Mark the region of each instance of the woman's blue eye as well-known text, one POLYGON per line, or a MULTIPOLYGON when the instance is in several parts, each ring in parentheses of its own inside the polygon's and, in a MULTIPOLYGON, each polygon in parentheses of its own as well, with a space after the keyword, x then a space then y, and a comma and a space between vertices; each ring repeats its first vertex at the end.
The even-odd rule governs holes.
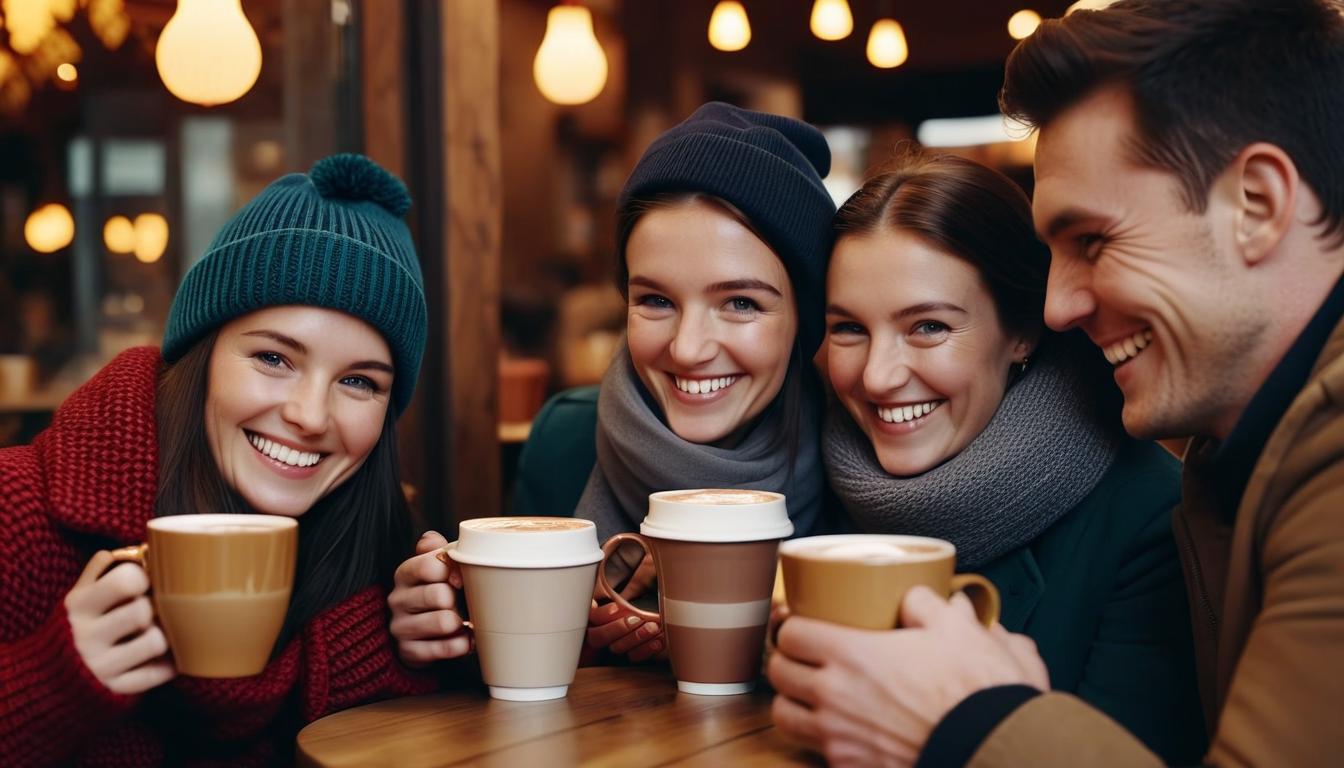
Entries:
POLYGON ((663 296, 655 294, 651 294, 639 298, 636 303, 642 306, 646 306, 659 309, 667 309, 672 307, 671 301, 663 296))
POLYGON ((863 327, 856 323, 847 321, 845 322, 838 322, 832 325, 830 329, 830 334, 859 334, 863 333, 863 327))
POLYGON ((759 305, 752 299, 745 297, 734 297, 729 300, 729 305, 734 312, 749 312, 759 309, 759 305))
POLYGON ((944 332, 949 328, 944 324, 936 321, 922 321, 915 328, 915 333, 923 335, 932 335, 944 332))
POLYGON ((377 394, 380 390, 377 384, 370 379, 364 376, 348 376, 340 380, 343 384, 368 391, 377 394))
POLYGON ((272 352, 259 352, 254 355, 254 358, 263 364, 269 367, 279 367, 284 363, 284 359, 280 354, 272 352))

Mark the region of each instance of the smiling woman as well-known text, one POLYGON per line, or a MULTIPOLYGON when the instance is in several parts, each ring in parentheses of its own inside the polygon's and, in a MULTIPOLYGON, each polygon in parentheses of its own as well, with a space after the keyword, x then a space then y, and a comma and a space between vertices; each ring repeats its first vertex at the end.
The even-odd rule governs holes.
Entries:
POLYGON ((145 347, 122 354, 66 401, 35 444, 0 452, 0 490, 17 501, 4 508, 6 529, 20 532, 0 542, 0 562, 19 562, 26 552, 49 552, 34 568, 7 571, 0 595, 0 668, 26 670, 26 688, 36 692, 22 709, 0 707, 0 744, 38 763, 90 762, 143 765, 204 761, 258 765, 283 760, 301 723, 370 699, 430 690, 435 682, 402 667, 388 624, 386 599, 397 564, 412 551, 410 520, 398 479, 395 421, 413 392, 427 331, 421 272, 403 217, 410 203, 402 183, 364 157, 345 155, 322 159, 308 175, 292 174, 274 182, 232 218, 184 279, 174 299, 162 352, 145 347), (149 580, 136 563, 111 566, 112 556, 99 547, 139 543, 153 517, 207 513, 273 514, 299 520, 297 564, 285 622, 266 669, 254 677, 220 681, 177 676, 148 596, 149 580), (165 685, 172 694, 140 697, 165 685))
MULTIPOLYGON (((822 134, 812 126, 790 118, 710 102, 656 139, 646 150, 621 191, 617 209, 618 288, 628 301, 626 342, 608 368, 599 391, 561 393, 538 416, 520 462, 515 514, 575 514, 594 521, 602 537, 639 528, 651 492, 696 486, 768 490, 785 494, 795 535, 810 535, 822 523, 824 491, 819 452, 822 392, 811 360, 822 338, 822 288, 834 205, 820 179, 829 171, 830 151, 822 134), (571 475, 588 478, 583 488, 562 486, 571 475), (570 450, 575 434, 592 436, 570 450)), ((602 604, 590 615, 589 645, 641 660, 665 652, 660 628, 602 604)), ((609 561, 612 583, 625 582, 625 597, 648 592, 656 574, 637 548, 609 561)))
POLYGON ((1161 448, 1122 435, 1119 402, 1103 357, 1080 337, 1047 332, 1042 318, 1050 255, 1034 234, 1027 196, 999 173, 959 157, 913 154, 897 158, 889 172, 871 178, 836 214, 837 241, 827 276, 828 372, 838 402, 827 418, 823 441, 827 476, 855 526, 867 533, 924 535, 954 543, 959 570, 977 570, 995 583, 1002 596, 1002 625, 1034 640, 1049 670, 1050 687, 1086 698, 1143 738, 1152 749, 1176 764, 1198 759, 1203 743, 1183 594, 1169 514, 1178 499, 1178 465, 1161 448))

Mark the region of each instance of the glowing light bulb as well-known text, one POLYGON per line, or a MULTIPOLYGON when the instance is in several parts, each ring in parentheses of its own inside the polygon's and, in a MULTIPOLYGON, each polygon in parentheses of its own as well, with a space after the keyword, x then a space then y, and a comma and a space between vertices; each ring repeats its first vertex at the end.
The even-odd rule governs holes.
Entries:
POLYGON ((849 6, 845 0, 816 0, 811 11, 810 22, 810 28, 814 35, 822 40, 833 41, 845 38, 853 31, 853 19, 849 6))
POLYGON ((157 261, 165 252, 169 236, 169 228, 166 220, 162 215, 155 213, 145 213, 137 216, 134 222, 134 246, 133 251, 136 259, 144 263, 152 263, 157 261))
POLYGON ((257 80, 261 68, 262 53, 258 37, 242 12, 240 0, 179 0, 176 11, 165 27, 158 41, 155 56, 158 72, 168 90, 181 100, 208 106, 230 103, 248 92, 257 80))
POLYGON ((57 203, 50 203, 33 211, 25 221, 24 232, 26 242, 35 251, 42 253, 53 253, 69 245, 73 240, 75 229, 73 217, 66 207, 57 203))
POLYGON ((133 252, 135 245, 135 230, 131 221, 126 216, 117 215, 107 218, 103 230, 104 244, 111 253, 126 254, 133 252))
POLYGON ((605 86, 608 72, 607 58, 594 34, 591 12, 582 6, 556 6, 549 10, 546 32, 533 63, 533 75, 539 90, 549 101, 564 105, 578 105, 593 100, 605 86))
POLYGON ((720 0, 712 13, 708 30, 709 41, 714 48, 728 52, 739 51, 747 46, 751 38, 750 24, 745 10, 741 3, 736 0, 720 0))
POLYGON ((1007 26, 1010 35, 1013 39, 1020 40, 1030 36, 1039 26, 1042 20, 1039 14, 1028 8, 1017 12, 1010 17, 1007 26))
POLYGON ((74 64, 68 63, 61 63, 57 68, 56 75, 60 80, 69 83, 74 83, 78 78, 78 71, 74 64))
POLYGON ((887 18, 878 20, 871 29, 867 44, 867 58, 873 66, 884 69, 898 67, 908 59, 908 45, 902 27, 896 20, 887 18))

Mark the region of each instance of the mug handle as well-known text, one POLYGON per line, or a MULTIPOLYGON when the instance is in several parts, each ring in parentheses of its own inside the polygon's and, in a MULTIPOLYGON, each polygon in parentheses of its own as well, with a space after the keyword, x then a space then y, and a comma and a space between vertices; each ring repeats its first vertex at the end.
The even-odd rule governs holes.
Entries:
MULTIPOLYGON (((457 564, 451 557, 450 553, 458 548, 458 541, 455 540, 438 549, 435 553, 436 559, 452 568, 457 564)), ((468 618, 469 612, 466 602, 465 588, 461 591, 462 595, 462 603, 457 611, 458 615, 462 618, 463 625, 468 629, 474 632, 475 630, 474 623, 468 618)), ((452 584, 448 585, 452 590, 452 584)))
POLYGON ((146 567, 146 558, 149 547, 148 543, 141 543, 141 544, 124 547, 110 551, 114 564, 125 562, 134 562, 142 567, 146 567))
POLYGON ((994 584, 978 573, 955 574, 950 581, 950 591, 954 593, 960 591, 965 593, 972 603, 978 618, 986 628, 991 628, 1000 618, 1000 596, 994 584))
POLYGON ((602 594, 625 609, 647 622, 662 622, 659 614, 644 610, 636 607, 612 588, 607 578, 605 566, 608 560, 622 542, 627 541, 633 541, 639 544, 645 551, 647 557, 652 557, 652 549, 649 541, 641 535, 636 533, 618 533, 607 540, 602 546, 603 558, 599 564, 597 584, 602 594))

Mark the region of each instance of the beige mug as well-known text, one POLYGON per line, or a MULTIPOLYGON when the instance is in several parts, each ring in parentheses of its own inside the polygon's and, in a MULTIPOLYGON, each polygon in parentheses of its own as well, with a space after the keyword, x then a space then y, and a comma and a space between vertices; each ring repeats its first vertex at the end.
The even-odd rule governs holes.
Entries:
POLYGON ((191 514, 155 518, 147 524, 147 542, 113 551, 113 560, 136 562, 147 570, 156 617, 165 635, 179 674, 210 678, 246 677, 263 672, 287 613, 295 570, 298 525, 295 519, 270 515, 234 514, 191 514))
POLYGON ((902 601, 910 588, 922 585, 944 597, 963 591, 974 605, 978 619, 988 628, 999 620, 1000 596, 993 583, 980 574, 954 574, 956 547, 943 539, 912 536, 856 534, 807 537, 786 542, 779 548, 787 613, 854 627, 879 630, 897 628, 902 601))

